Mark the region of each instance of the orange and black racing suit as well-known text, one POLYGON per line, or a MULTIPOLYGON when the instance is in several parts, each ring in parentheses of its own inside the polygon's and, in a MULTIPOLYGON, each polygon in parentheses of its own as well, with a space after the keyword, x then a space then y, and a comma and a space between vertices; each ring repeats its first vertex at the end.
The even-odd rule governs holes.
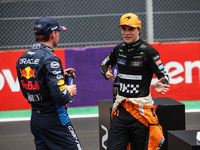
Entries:
POLYGON ((109 56, 107 56, 101 65, 101 71, 104 76, 104 78, 110 64, 112 68, 117 64, 118 65, 120 84, 118 99, 118 103, 113 105, 112 117, 113 117, 109 133, 108 142, 108 150, 115 150, 126 149, 129 142, 131 146, 131 149, 138 150, 153 150, 157 148, 164 140, 162 136, 162 130, 158 122, 156 114, 155 115, 156 106, 154 106, 150 94, 150 84, 154 73, 158 79, 165 78, 161 83, 169 84, 169 80, 168 75, 165 70, 161 60, 158 51, 146 42, 141 39, 132 44, 128 44, 124 42, 116 46, 112 51, 109 56), (154 137, 159 137, 155 142, 151 142, 151 139, 155 141, 154 137), (156 131, 157 132, 153 133, 154 126, 156 131), (144 101, 139 101, 144 99, 143 98, 148 100, 144 101))

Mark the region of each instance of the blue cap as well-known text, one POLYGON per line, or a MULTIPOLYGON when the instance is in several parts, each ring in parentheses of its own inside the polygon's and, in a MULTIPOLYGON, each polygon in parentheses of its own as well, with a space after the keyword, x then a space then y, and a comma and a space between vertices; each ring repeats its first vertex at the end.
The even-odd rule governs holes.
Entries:
POLYGON ((62 31, 66 31, 66 27, 62 26, 59 25, 57 21, 53 18, 49 17, 43 17, 38 20, 37 21, 35 25, 34 30, 39 30, 42 32, 38 34, 41 35, 45 35, 50 34, 54 31, 58 31, 56 30, 62 31))

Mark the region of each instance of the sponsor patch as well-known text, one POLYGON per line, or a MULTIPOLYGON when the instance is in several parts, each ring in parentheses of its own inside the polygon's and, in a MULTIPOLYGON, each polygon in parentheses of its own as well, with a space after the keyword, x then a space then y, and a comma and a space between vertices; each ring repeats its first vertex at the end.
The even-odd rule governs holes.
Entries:
POLYGON ((159 55, 157 55, 153 57, 153 60, 156 61, 160 59, 159 55))
POLYGON ((31 94, 27 93, 28 97, 28 100, 31 102, 35 102, 42 101, 43 100, 41 95, 39 94, 31 94))
POLYGON ((122 65, 126 65, 126 60, 124 59, 118 58, 117 61, 117 63, 122 65))
POLYGON ((63 86, 59 87, 60 89, 60 91, 64 91, 66 89, 64 84, 63 86))
POLYGON ((135 50, 135 48, 130 48, 126 51, 129 52, 131 52, 135 50))
POLYGON ((164 69, 163 63, 162 65, 161 63, 158 67, 159 71, 160 70, 164 69))
POLYGON ((57 75, 56 77, 57 79, 61 79, 65 77, 62 75, 57 75))
POLYGON ((53 31, 56 30, 58 27, 59 26, 56 26, 50 29, 53 31))
POLYGON ((59 71, 53 71, 53 74, 57 75, 55 74, 60 74, 61 72, 61 70, 57 70, 59 71))
POLYGON ((30 59, 23 58, 19 60, 19 64, 39 64, 40 59, 32 59, 34 58, 30 59))
POLYGON ((60 79, 57 83, 57 85, 62 85, 66 82, 62 79, 60 79))
POLYGON ((131 61, 131 62, 130 66, 133 67, 142 67, 142 61, 131 61))
POLYGON ((133 56, 134 59, 141 59, 143 57, 139 55, 137 56, 133 56))
POLYGON ((155 62, 158 67, 161 63, 162 65, 161 59, 160 59, 155 62))
POLYGON ((101 65, 105 65, 110 59, 110 56, 107 56, 104 60, 101 65))
POLYGON ((123 58, 127 58, 127 56, 119 53, 119 55, 118 56, 123 58))
POLYGON ((29 52, 26 54, 33 55, 37 52, 35 52, 27 51, 29 52))
POLYGON ((34 43, 32 47, 32 49, 40 49, 41 45, 41 43, 34 43))
POLYGON ((31 67, 29 66, 24 69, 23 70, 19 69, 21 74, 21 77, 25 77, 26 79, 30 79, 31 77, 35 78, 35 69, 31 69, 31 67))
POLYGON ((34 83, 34 81, 30 81, 26 82, 23 80, 19 81, 21 82, 22 88, 29 90, 39 90, 40 88, 37 80, 36 79, 34 83))
POLYGON ((56 61, 54 61, 50 64, 51 68, 59 68, 60 64, 56 61))
POLYGON ((140 48, 143 49, 145 49, 147 46, 143 44, 141 44, 140 48))
POLYGON ((122 79, 133 80, 142 80, 142 75, 133 75, 123 74, 119 73, 119 77, 122 79))

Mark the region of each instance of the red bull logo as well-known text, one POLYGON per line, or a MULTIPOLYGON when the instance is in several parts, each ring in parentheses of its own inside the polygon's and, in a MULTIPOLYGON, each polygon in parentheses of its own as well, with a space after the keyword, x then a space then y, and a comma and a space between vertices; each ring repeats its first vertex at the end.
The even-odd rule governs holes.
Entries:
POLYGON ((23 88, 29 90, 39 90, 40 88, 37 80, 36 80, 32 82, 33 81, 28 81, 28 83, 25 82, 27 81, 22 80, 20 81, 23 88))
POLYGON ((31 69, 31 67, 30 66, 26 67, 26 68, 22 70, 20 68, 21 77, 25 77, 26 79, 30 79, 32 77, 36 78, 35 77, 35 69, 31 69))

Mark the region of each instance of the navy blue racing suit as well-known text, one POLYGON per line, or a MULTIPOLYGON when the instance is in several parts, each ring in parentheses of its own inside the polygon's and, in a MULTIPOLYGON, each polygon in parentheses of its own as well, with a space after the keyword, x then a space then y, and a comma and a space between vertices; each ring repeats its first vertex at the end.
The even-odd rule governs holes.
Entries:
POLYGON ((31 131, 34 136, 34 140, 37 150, 67 150, 80 150, 81 146, 77 135, 72 125, 68 116, 67 109, 66 105, 72 97, 67 89, 65 88, 64 73, 60 59, 54 54, 54 50, 50 47, 44 44, 40 43, 34 43, 31 49, 25 52, 18 60, 16 66, 18 79, 20 84, 20 87, 24 96, 28 101, 32 108, 31 125, 31 131))

